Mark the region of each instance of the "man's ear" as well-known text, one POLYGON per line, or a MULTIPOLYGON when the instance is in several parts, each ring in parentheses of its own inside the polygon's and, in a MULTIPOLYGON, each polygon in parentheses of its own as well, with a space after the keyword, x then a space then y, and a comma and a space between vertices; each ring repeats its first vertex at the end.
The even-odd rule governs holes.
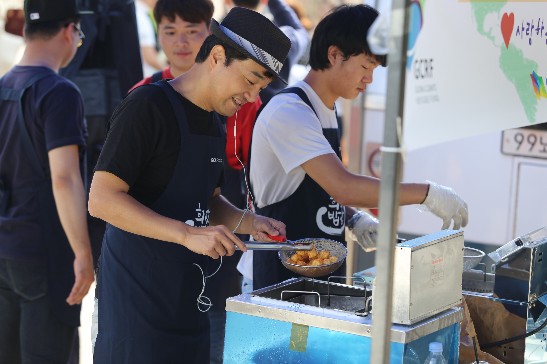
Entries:
POLYGON ((213 67, 219 64, 224 64, 226 58, 225 51, 224 47, 220 45, 215 45, 211 50, 209 60, 210 58, 211 66, 213 67))
POLYGON ((339 48, 336 46, 332 45, 328 47, 327 53, 328 59, 331 65, 334 65, 337 61, 339 62, 344 59, 343 58, 343 54, 339 48))
POLYGON ((73 27, 74 26, 71 22, 68 26, 63 27, 61 31, 63 40, 69 43, 72 43, 73 41, 73 34, 71 34, 75 31, 73 27))

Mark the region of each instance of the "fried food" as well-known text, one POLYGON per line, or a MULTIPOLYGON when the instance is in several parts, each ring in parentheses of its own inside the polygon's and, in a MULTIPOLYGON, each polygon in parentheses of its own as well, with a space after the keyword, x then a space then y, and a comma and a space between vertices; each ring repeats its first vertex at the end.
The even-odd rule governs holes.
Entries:
POLYGON ((328 251, 320 251, 318 254, 318 258, 322 259, 326 259, 330 257, 330 252, 328 251))
POLYGON ((317 251, 314 245, 311 250, 307 251, 297 251, 287 259, 287 262, 293 264, 303 266, 318 266, 330 264, 334 263, 338 261, 338 257, 332 256, 328 250, 317 251))

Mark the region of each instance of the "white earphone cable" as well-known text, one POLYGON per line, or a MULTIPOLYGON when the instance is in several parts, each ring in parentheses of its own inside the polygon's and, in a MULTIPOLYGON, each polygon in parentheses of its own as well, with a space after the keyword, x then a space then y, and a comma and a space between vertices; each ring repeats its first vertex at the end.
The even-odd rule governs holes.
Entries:
MULTIPOLYGON (((205 296, 204 293, 207 279, 213 276, 220 270, 223 261, 223 257, 221 255, 220 259, 220 263, 217 269, 210 275, 206 276, 204 271, 200 265, 196 263, 192 263, 198 267, 201 273, 202 277, 202 289, 196 300, 197 302, 197 307, 199 311, 204 313, 210 310, 213 305, 209 297, 205 296)), ((238 223, 232 232, 235 233, 240 226, 247 212, 252 212, 252 196, 249 192, 249 187, 244 163, 241 160, 237 154, 237 140, 236 136, 237 120, 237 111, 236 111, 234 123, 234 130, 233 134, 234 138, 234 155, 241 165, 243 169, 244 175, 244 180, 247 191, 246 207, 243 211, 242 215, 238 223)))

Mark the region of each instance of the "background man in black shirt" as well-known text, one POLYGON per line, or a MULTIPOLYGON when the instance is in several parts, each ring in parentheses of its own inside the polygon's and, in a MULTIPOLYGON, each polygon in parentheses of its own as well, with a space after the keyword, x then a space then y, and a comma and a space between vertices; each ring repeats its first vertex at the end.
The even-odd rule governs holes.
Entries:
POLYGON ((50 363, 67 363, 80 320, 80 304, 94 280, 91 249, 86 220, 86 197, 81 173, 86 132, 81 94, 74 84, 58 74, 73 58, 84 37, 80 27, 80 17, 75 0, 25 0, 25 51, 19 63, 0 79, 0 363, 26 363, 40 361, 50 363))

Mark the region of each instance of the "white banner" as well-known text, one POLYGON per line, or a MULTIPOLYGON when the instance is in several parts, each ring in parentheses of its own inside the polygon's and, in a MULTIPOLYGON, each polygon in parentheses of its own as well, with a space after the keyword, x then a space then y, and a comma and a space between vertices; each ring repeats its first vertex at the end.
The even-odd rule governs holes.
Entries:
POLYGON ((459 138, 495 131, 547 122, 547 1, 502 1, 412 0, 411 5, 411 26, 408 48, 408 59, 406 73, 404 123, 404 145, 410 150, 459 138))

